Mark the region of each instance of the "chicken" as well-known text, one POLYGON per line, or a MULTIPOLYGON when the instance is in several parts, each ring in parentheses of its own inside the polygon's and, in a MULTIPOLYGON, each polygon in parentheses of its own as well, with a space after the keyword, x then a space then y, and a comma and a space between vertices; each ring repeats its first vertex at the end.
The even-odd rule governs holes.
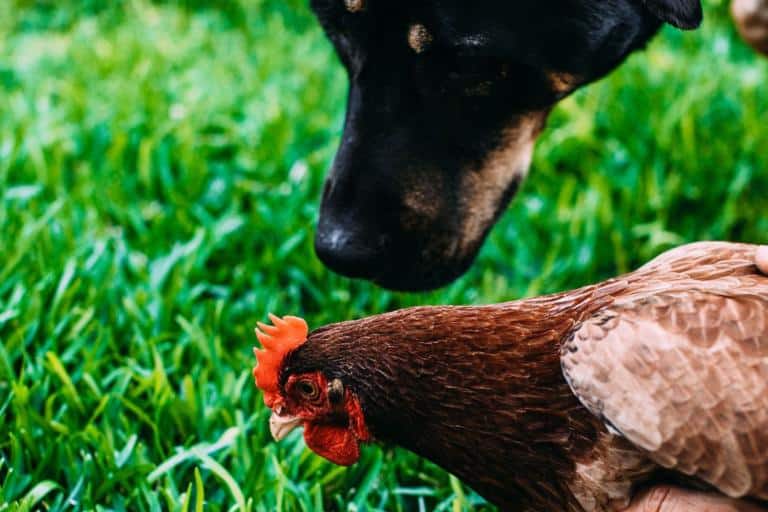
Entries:
POLYGON ((273 414, 269 425, 276 440, 302 425, 307 447, 336 464, 349 465, 359 460, 360 445, 374 440, 397 444, 439 464, 504 510, 597 512, 624 510, 638 486, 674 483, 768 504, 768 276, 768 251, 752 245, 712 242, 687 245, 666 253, 633 273, 569 292, 503 304, 472 307, 418 307, 331 325, 308 333, 306 323, 297 317, 272 318, 274 326, 259 324, 257 335, 264 349, 255 351, 258 362, 253 374, 273 414))

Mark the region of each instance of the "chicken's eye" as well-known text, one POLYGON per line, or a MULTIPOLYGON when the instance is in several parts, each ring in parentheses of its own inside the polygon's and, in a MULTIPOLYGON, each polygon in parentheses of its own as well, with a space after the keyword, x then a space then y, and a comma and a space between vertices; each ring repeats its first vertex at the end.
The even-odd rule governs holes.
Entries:
POLYGON ((306 380, 302 380, 297 383, 296 389, 301 396, 306 399, 311 401, 316 400, 319 396, 320 392, 318 386, 314 382, 306 380))

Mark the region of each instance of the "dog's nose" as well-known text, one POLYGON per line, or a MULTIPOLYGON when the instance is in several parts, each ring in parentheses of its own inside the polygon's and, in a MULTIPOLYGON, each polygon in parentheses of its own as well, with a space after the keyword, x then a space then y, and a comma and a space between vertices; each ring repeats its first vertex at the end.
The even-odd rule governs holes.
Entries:
POLYGON ((381 265, 385 265, 385 245, 383 237, 378 237, 370 239, 352 230, 341 227, 333 227, 326 229, 319 228, 315 239, 315 248, 318 258, 333 271, 346 276, 356 278, 371 278, 382 270, 381 265))

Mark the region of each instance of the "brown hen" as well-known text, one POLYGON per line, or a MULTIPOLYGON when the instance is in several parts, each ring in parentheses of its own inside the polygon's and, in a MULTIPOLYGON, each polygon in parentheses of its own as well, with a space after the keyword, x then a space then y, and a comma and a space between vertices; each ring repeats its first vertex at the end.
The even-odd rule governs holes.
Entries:
POLYGON ((666 482, 707 489, 761 503, 768 501, 768 279, 759 270, 768 267, 768 255, 752 245, 713 242, 693 244, 670 251, 631 274, 565 293, 497 305, 476 307, 419 307, 323 327, 308 335, 300 318, 274 319, 275 327, 260 325, 259 337, 266 350, 258 352, 257 382, 273 412, 270 428, 279 440, 296 426, 304 426, 307 446, 336 463, 351 464, 359 458, 359 443, 376 440, 398 444, 441 465, 505 510, 544 511, 613 511, 625 508, 637 487, 666 482))

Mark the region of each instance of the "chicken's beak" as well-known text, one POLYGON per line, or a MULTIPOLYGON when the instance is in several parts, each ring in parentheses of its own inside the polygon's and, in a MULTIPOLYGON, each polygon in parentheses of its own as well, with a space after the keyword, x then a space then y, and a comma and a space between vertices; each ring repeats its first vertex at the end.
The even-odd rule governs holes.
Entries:
POLYGON ((277 412, 279 411, 273 411, 269 421, 270 429, 271 434, 276 441, 280 441, 286 437, 296 428, 302 425, 303 420, 297 417, 288 415, 282 415, 277 412))

